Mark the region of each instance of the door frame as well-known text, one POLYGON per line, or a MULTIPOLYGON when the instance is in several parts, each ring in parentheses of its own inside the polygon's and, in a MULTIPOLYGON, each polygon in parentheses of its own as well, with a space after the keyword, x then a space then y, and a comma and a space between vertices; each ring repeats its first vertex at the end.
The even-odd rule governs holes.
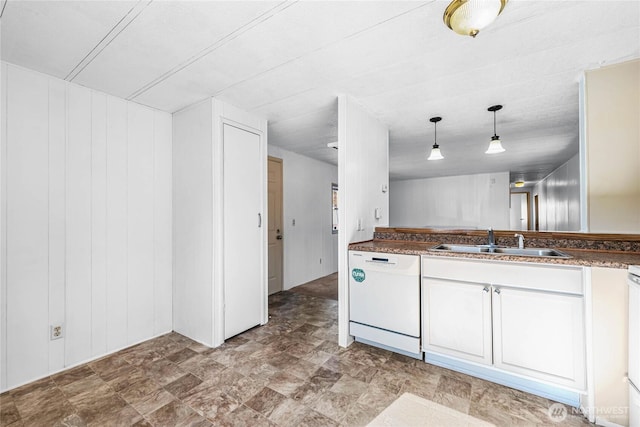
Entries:
MULTIPOLYGON (((267 149, 267 138, 266 121, 258 120, 246 114, 232 108, 228 108, 220 102, 213 99, 213 120, 212 133, 214 141, 211 154, 213 169, 212 208, 214 221, 213 228, 213 251, 212 276, 213 280, 212 303, 214 310, 212 317, 213 329, 213 346, 216 347, 225 342, 224 281, 224 184, 224 124, 229 125, 258 135, 260 139, 260 174, 263 178, 260 204, 263 224, 268 221, 267 212, 267 173, 266 169, 267 149)), ((266 271, 267 262, 266 258, 267 248, 267 227, 263 226, 260 261, 261 281, 261 326, 268 322, 267 276, 266 271)))
MULTIPOLYGON (((281 172, 281 184, 280 191, 281 192, 280 205, 282 234, 284 231, 284 213, 283 209, 284 201, 284 167, 283 160, 284 159, 272 156, 267 156, 267 219, 269 218, 268 205, 268 184, 269 186, 268 177, 268 162, 273 161, 280 164, 281 172)), ((280 256, 281 264, 281 286, 280 291, 284 291, 284 247, 285 243, 283 239, 281 247, 281 258, 280 256)), ((267 296, 268 294, 268 225, 267 227, 267 296)))

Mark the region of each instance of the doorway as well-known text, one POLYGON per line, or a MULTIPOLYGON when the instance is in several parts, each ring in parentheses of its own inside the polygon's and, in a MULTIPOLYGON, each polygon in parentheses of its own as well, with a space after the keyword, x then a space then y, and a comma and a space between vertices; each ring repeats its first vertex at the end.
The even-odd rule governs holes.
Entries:
POLYGON ((268 294, 271 295, 283 290, 283 217, 283 164, 282 159, 269 156, 268 159, 268 294))

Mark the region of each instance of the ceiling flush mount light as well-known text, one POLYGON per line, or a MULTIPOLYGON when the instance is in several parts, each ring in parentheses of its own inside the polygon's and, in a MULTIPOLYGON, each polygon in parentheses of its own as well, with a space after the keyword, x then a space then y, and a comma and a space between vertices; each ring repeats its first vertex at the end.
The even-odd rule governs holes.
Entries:
POLYGON ((515 184, 515 187, 519 188, 524 187, 525 183, 524 181, 520 180, 516 181, 515 180, 514 186, 515 184))
POLYGON ((443 119, 440 117, 432 117, 431 119, 430 117, 430 122, 434 123, 434 142, 430 155, 427 160, 439 160, 444 158, 441 153, 439 146, 437 143, 437 123, 443 119))
POLYGON ((443 18, 446 25, 455 32, 461 35, 466 35, 474 37, 483 29, 492 23, 503 10, 508 0, 453 0, 446 9, 443 18))
POLYGON ((501 153, 505 151, 501 144, 500 137, 496 133, 496 111, 502 110, 502 105, 495 105, 488 108, 488 112, 489 111, 494 113, 494 134, 491 139, 489 147, 485 153, 488 154, 494 154, 501 153))

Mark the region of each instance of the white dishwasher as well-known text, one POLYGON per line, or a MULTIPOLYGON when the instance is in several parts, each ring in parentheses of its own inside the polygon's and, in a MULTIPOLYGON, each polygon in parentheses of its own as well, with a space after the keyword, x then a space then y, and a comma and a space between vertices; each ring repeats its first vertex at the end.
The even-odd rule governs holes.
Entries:
POLYGON ((349 307, 350 333, 358 341, 380 347, 416 358, 422 359, 420 344, 420 256, 354 251, 349 251, 349 307))

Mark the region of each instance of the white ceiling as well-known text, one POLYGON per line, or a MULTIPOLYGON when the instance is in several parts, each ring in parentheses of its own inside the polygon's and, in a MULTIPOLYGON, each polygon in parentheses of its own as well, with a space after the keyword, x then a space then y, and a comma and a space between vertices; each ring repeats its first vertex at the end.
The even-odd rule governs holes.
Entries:
POLYGON ((1 59, 171 113, 211 95, 269 119, 269 143, 322 160, 337 164, 337 153, 325 145, 337 139, 337 94, 349 94, 390 128, 390 178, 401 179, 488 172, 511 171, 512 178, 540 179, 578 151, 578 84, 582 71, 640 57, 640 3, 636 1, 577 1, 511 0, 495 23, 474 39, 457 35, 444 26, 441 16, 449 1, 300 1, 296 2, 220 1, 35 1, 3 0, 1 59), (493 130, 492 114, 486 110, 492 104, 505 105, 497 114, 498 130, 507 152, 492 157, 484 154, 493 130), (444 117, 438 126, 438 142, 446 159, 438 162, 425 161, 433 141, 433 126, 427 118, 438 115, 444 117))

